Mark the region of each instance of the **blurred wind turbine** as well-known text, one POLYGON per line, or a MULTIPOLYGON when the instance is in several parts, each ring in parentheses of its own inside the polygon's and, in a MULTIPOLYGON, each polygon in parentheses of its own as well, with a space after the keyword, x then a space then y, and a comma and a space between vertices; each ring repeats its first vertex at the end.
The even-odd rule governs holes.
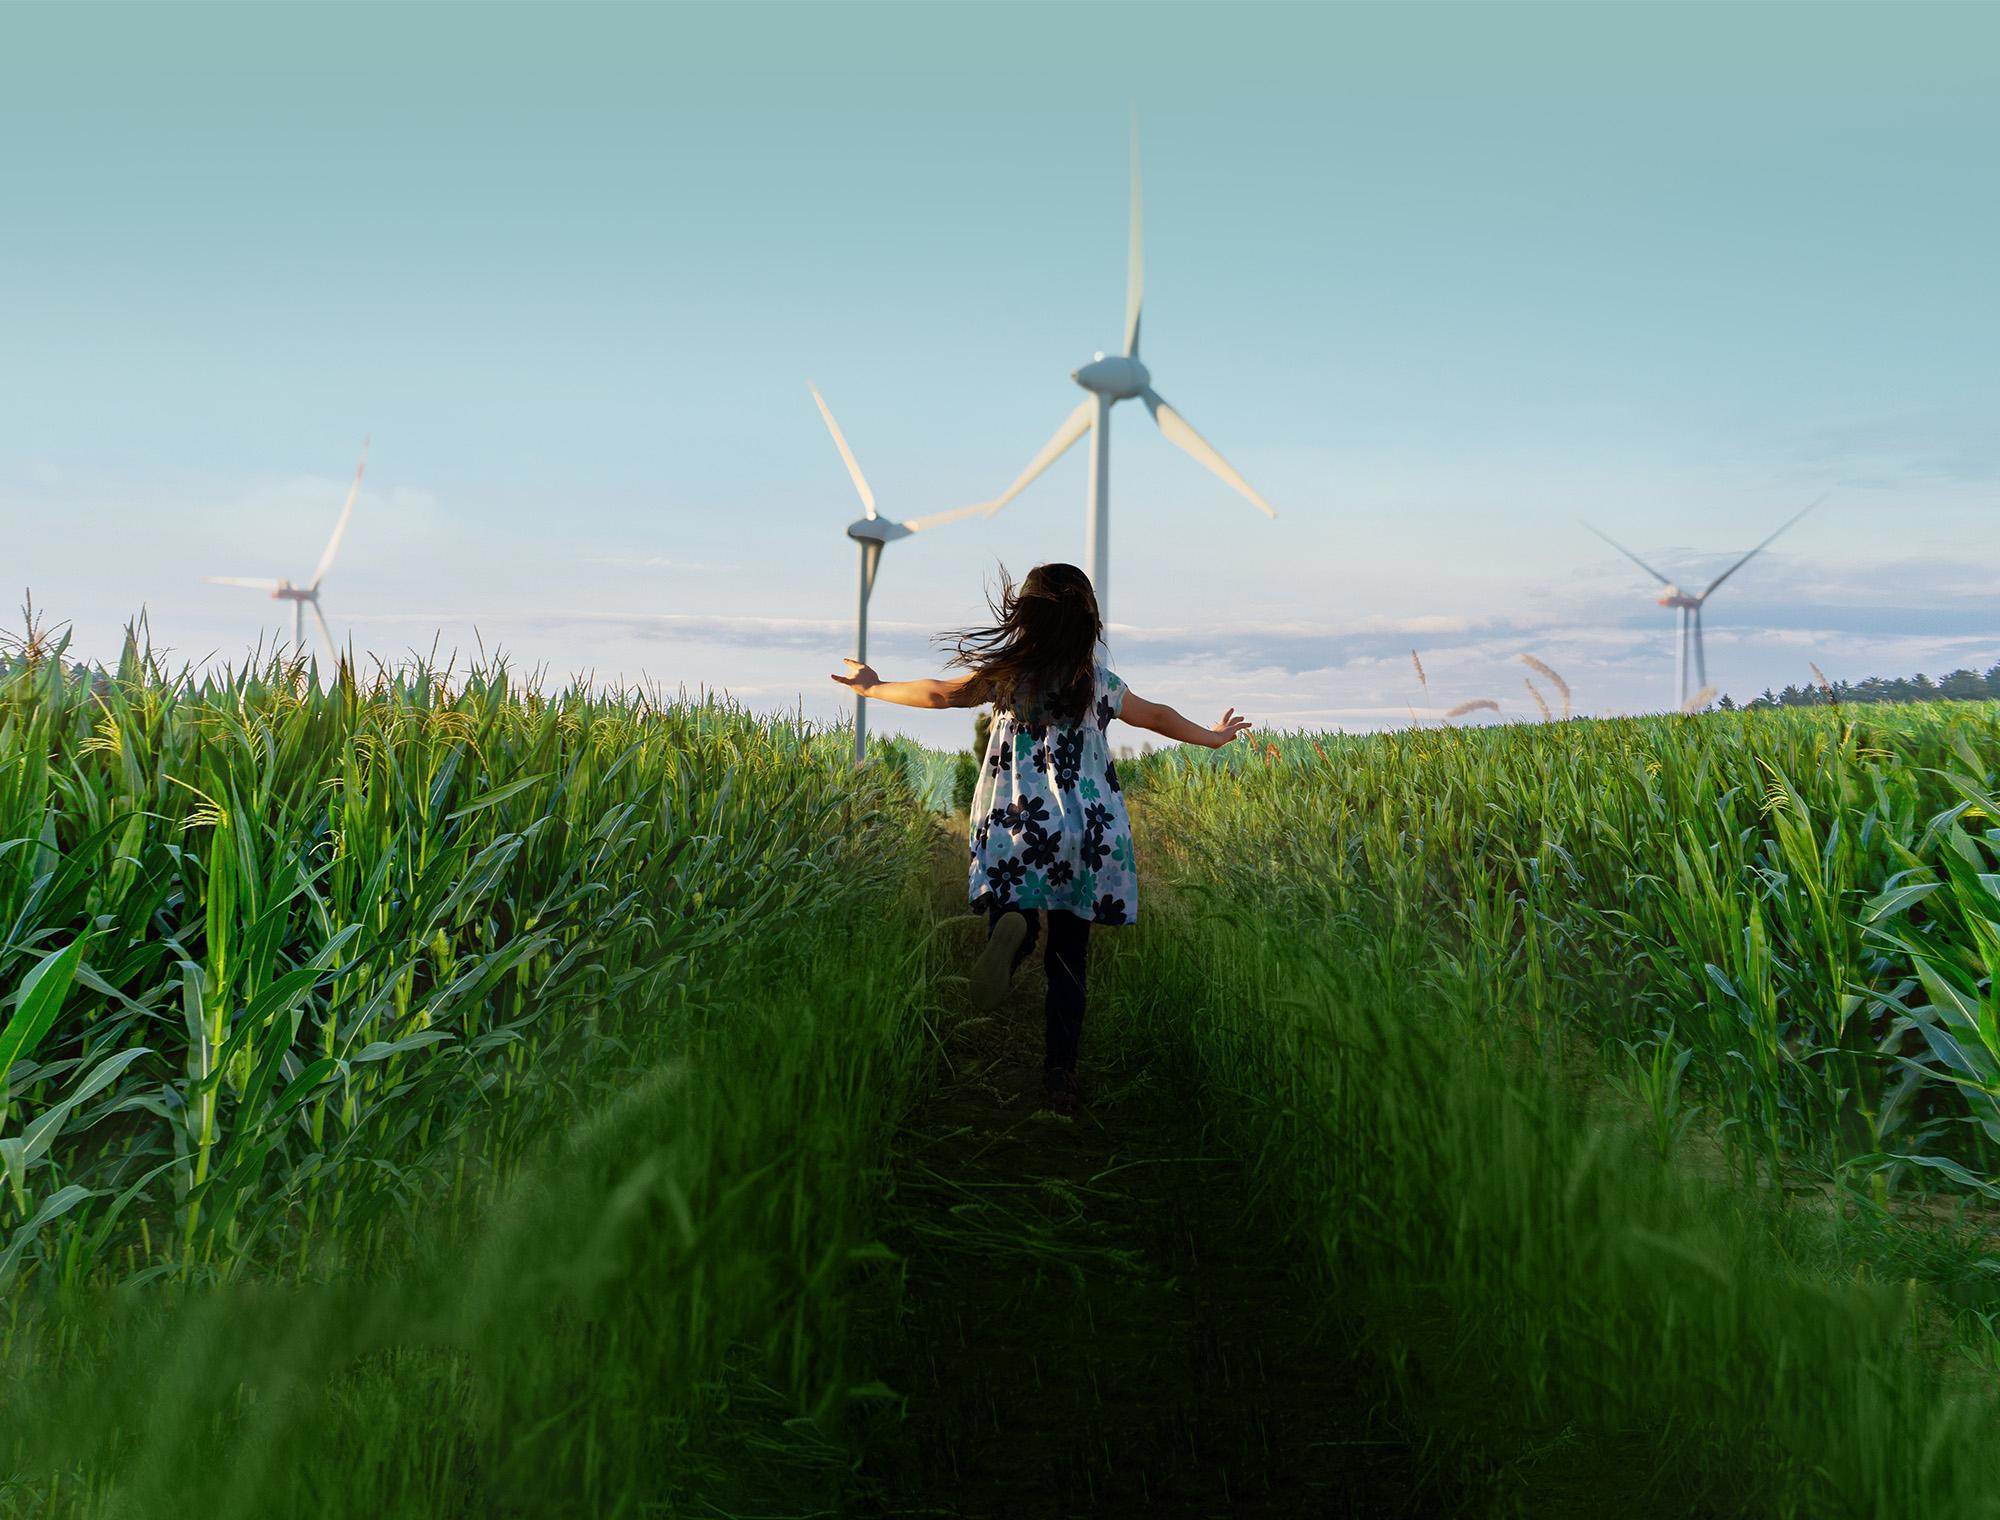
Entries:
POLYGON ((1696 595, 1687 592, 1602 531, 1587 522, 1583 525, 1660 582, 1664 589, 1657 599, 1660 606, 1678 609, 1679 619, 1676 664, 1677 700, 1685 711, 1698 693, 1690 688, 1689 653, 1692 646, 1694 688, 1713 694, 1707 682, 1702 634, 1702 617, 1705 601, 1728 579, 1825 499, 1824 493, 1780 525, 1759 544, 1727 568, 1696 595))
POLYGON ((1162 434, 1272 518, 1276 512, 1220 454, 1151 385, 1151 374, 1138 357, 1144 281, 1142 208, 1137 127, 1133 131, 1128 270, 1123 354, 1110 357, 1098 352, 1092 362, 1072 372, 1071 380, 1091 394, 1075 409, 1017 479, 986 508, 989 515, 1000 510, 1089 431, 1092 436, 1084 563, 1093 583, 1101 613, 1108 621, 1109 428, 1111 409, 1120 400, 1143 398, 1162 434))
MULTIPOLYGON (((809 388, 864 506, 864 516, 848 525, 845 533, 857 542, 859 562, 855 661, 866 664, 868 607, 883 548, 887 543, 988 509, 983 503, 904 521, 896 521, 879 516, 874 495, 832 413, 815 386, 809 388)), ((865 759, 865 697, 855 696, 855 754, 857 764, 865 759)))
POLYGON ((214 576, 204 578, 213 583, 266 591, 272 599, 293 602, 293 645, 303 650, 303 617, 306 606, 310 606, 331 661, 337 664, 338 651, 320 608, 320 587, 334 560, 347 528, 363 478, 369 449, 369 440, 365 438, 355 476, 339 517, 309 583, 303 587, 294 586, 289 580, 214 576))

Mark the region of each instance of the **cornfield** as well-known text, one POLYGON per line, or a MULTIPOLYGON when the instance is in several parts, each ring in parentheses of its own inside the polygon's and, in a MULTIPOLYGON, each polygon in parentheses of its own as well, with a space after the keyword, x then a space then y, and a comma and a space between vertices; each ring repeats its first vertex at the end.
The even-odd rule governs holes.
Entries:
POLYGON ((1995 973, 2000 970, 2000 832, 1994 829, 2000 709, 1962 705, 1870 712, 1731 715, 1282 740, 1246 753, 1153 755, 1134 777, 1142 859, 1173 884, 1146 950, 1112 962, 1116 1001, 1133 1012, 1124 1039, 1162 1050, 1206 1098, 1216 1134, 1256 1161, 1261 1214, 1320 1270, 1330 1307, 1379 1358, 1397 1428, 1417 1430, 1459 1512, 1921 1517, 1994 1515, 1989 1453, 2000 1424, 2000 1303, 1993 1268, 1995 973))
POLYGON ((1146 804, 1164 843, 1197 879, 1231 859, 1256 862, 1255 899, 1284 910, 1286 898, 1330 902, 1385 926, 1384 956, 1414 969, 1435 949, 1472 977, 1455 980, 1474 1026, 1513 1019, 1552 1038, 1663 1047, 1692 1055, 1691 1079, 1718 1108, 1737 1157, 1770 1177, 1801 1166, 1882 1186, 1914 1178, 2000 1197, 2000 823, 2000 706, 1874 708, 1865 719, 1837 712, 1624 720, 1371 737, 1297 736, 1274 744, 1283 764, 1164 751, 1148 759, 1146 804))
MULTIPOLYGON (((929 811, 949 801, 960 758, 880 740, 857 771, 848 735, 708 701, 519 686, 505 668, 315 672, 275 661, 210 678, 162 670, 134 636, 117 672, 83 677, 44 647, 0 673, 0 1515, 104 1517, 191 1508, 221 1518, 852 1510, 881 1422, 927 1418, 879 1369, 912 1360, 895 1306, 909 1262, 883 1242, 892 1215, 984 1262, 1000 1247, 988 1196, 1059 1197, 1076 1212, 1081 1255, 1025 1239, 1078 1283, 1133 1262, 1096 1244, 1095 1198, 1115 1209, 1122 1160, 1080 1190, 1000 1176, 967 1193, 900 1127, 951 1034, 962 876, 929 811), (911 1198, 966 1195, 945 1211, 898 1201, 897 1167, 915 1168, 911 1198)), ((1159 751, 1125 768, 1156 916, 1097 951, 1086 1051, 1167 1071, 1195 1159, 1220 1141, 1251 1175, 1243 1224, 1325 1285, 1331 1334, 1359 1337, 1389 1428, 1420 1432, 1426 1482, 1515 1514, 1524 1483, 1575 1493, 1603 1512, 1988 1516, 2000 1298, 1979 1258, 2000 1176, 2000 706, 1924 706, 1269 737, 1218 752, 1159 751)))
POLYGON ((689 958, 798 910, 833 874, 879 874, 865 859, 884 800, 907 797, 886 769, 855 782, 833 740, 786 722, 760 723, 722 702, 661 706, 643 698, 518 690, 500 668, 458 676, 418 666, 322 690, 303 667, 271 665, 210 680, 168 678, 133 642, 115 679, 77 680, 56 657, 15 668, 0 689, 0 987, 17 989, 0 1030, 0 1287, 23 1272, 76 1283, 226 1277, 254 1266, 305 1265, 317 1242, 366 1253, 386 1226, 435 1190, 469 1128, 482 1128, 484 1155, 505 1158, 547 1114, 521 1086, 549 1051, 618 1037, 626 1010, 669 1019, 689 958))

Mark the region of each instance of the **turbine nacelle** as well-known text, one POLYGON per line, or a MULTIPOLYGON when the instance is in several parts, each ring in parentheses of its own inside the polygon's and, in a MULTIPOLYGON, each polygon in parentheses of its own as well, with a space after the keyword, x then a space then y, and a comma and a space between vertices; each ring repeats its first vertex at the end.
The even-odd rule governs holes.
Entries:
POLYGON ((1106 356, 1100 353, 1089 363, 1072 372, 1071 379, 1082 388, 1115 401, 1140 397, 1150 386, 1151 374, 1140 360, 1131 356, 1106 356))
POLYGON ((914 530, 901 522, 878 516, 858 519, 848 525, 845 531, 848 536, 858 542, 883 544, 911 535, 914 530))
POLYGON ((1696 609, 1701 606, 1701 598, 1690 595, 1674 585, 1668 585, 1656 600, 1658 605, 1671 608, 1696 609))

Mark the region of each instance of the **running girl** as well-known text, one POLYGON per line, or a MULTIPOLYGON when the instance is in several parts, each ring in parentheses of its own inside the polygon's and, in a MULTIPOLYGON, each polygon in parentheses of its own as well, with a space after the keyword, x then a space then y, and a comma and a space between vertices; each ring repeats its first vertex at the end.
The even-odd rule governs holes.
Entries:
POLYGON ((988 1009, 1000 1001, 1038 937, 1037 912, 1047 916, 1044 1102, 1057 1113, 1073 1114, 1081 1101, 1075 1071, 1085 1000, 1088 939, 1091 925, 1121 926, 1137 920, 1138 885, 1130 824, 1105 734, 1114 717, 1177 742, 1220 748, 1251 726, 1231 709, 1210 729, 1131 692, 1099 659, 1102 626, 1094 593, 1086 574, 1070 564, 1050 563, 1035 567, 1017 589, 1002 571, 1000 596, 990 604, 995 623, 946 636, 965 675, 939 680, 883 681, 872 668, 850 659, 848 672, 831 678, 862 696, 917 708, 996 707, 971 816, 969 901, 988 916, 989 940, 970 978, 974 1004, 988 1009))

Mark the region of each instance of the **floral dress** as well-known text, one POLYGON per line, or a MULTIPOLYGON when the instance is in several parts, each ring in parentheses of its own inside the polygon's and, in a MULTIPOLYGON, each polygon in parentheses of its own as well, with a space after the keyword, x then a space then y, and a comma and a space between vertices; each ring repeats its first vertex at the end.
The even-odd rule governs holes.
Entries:
POLYGON ((981 774, 971 805, 969 897, 974 906, 1065 910, 1101 926, 1129 924, 1137 918, 1137 880, 1131 826, 1105 736, 1110 721, 1119 714, 1126 686, 1115 674, 1099 663, 1089 709, 1075 721, 1056 720, 1037 707, 1020 714, 996 710, 981 774))

